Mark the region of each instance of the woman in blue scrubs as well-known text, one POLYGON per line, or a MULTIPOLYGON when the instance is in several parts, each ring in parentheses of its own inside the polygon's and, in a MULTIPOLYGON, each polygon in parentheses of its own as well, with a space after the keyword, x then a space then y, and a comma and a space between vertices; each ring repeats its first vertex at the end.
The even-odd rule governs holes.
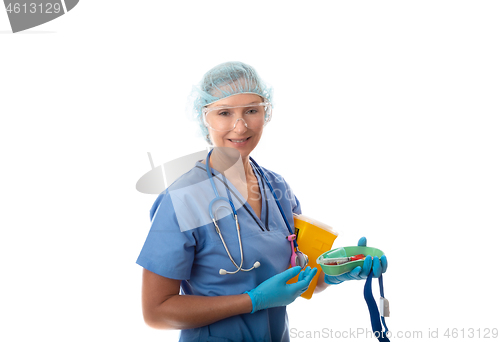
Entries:
MULTIPOLYGON (((192 169, 179 178, 158 197, 151 210, 152 226, 137 262, 144 268, 142 297, 144 319, 149 326, 161 329, 181 329, 180 341, 289 341, 286 307, 305 291, 317 270, 308 267, 302 270, 299 266, 289 268, 292 251, 287 237, 290 233, 283 219, 293 228, 293 213, 301 214, 300 203, 289 186, 281 176, 265 168, 261 168, 274 190, 284 213, 283 217, 269 187, 250 159, 250 154, 258 144, 271 114, 272 90, 261 81, 253 68, 240 62, 229 62, 217 66, 206 73, 196 92, 195 108, 207 141, 215 147, 211 156, 205 160, 197 162, 192 169), (214 190, 221 196, 231 199, 238 219, 240 236, 228 202, 218 201, 212 209, 217 229, 210 215, 209 205, 216 196, 214 190), (285 283, 300 273, 298 281, 292 284, 285 283), (209 181, 206 162, 214 184, 209 181)), ((317 290, 321 290, 327 285, 320 274, 317 290)), ((335 284, 347 279, 326 279, 327 283, 335 284)), ((358 270, 352 278, 357 280, 358 270)))

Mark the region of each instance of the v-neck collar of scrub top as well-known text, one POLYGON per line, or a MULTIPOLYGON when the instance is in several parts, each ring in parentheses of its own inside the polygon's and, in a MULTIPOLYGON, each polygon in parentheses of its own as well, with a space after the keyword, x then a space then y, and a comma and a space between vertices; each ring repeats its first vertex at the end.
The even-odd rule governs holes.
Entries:
MULTIPOLYGON (((225 177, 222 177, 220 172, 212 168, 211 167, 213 177, 223 184, 229 191, 233 199, 235 198, 246 211, 250 214, 262 231, 266 230, 269 231, 269 212, 268 199, 269 195, 272 196, 272 194, 268 194, 268 190, 265 183, 253 164, 251 163, 252 168, 255 175, 258 181, 261 201, 261 215, 260 219, 253 209, 249 204, 248 201, 243 202, 242 198, 244 198, 234 185, 225 177)), ((206 173, 206 165, 200 161, 197 161, 195 167, 202 170, 206 173)), ((223 196, 227 196, 222 194, 221 194, 223 196)))

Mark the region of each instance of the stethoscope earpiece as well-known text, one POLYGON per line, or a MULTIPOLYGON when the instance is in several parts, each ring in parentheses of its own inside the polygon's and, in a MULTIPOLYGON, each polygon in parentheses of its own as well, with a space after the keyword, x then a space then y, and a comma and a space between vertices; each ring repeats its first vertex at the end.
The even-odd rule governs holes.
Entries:
POLYGON ((236 271, 230 272, 224 269, 220 269, 219 272, 220 275, 233 274, 237 273, 239 270, 246 271, 250 271, 257 268, 261 265, 259 261, 256 261, 253 265, 253 267, 249 269, 245 269, 241 268, 241 264, 240 266, 235 266, 239 268, 236 271))

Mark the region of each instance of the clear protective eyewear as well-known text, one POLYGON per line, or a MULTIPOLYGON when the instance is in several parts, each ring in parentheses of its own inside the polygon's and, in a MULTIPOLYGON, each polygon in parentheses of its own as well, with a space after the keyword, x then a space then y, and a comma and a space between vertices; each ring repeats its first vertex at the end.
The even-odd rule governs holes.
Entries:
POLYGON ((272 114, 272 106, 270 102, 259 103, 236 106, 222 106, 206 108, 208 107, 202 108, 203 119, 205 126, 217 131, 225 132, 233 130, 236 126, 238 120, 242 120, 247 128, 252 129, 258 129, 263 127, 271 120, 272 114))

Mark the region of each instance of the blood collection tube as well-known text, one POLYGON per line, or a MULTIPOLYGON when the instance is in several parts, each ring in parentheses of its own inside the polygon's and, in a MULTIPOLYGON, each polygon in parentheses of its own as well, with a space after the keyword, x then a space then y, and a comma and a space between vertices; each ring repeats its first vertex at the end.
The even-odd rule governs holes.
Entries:
POLYGON ((357 254, 359 255, 351 256, 352 257, 334 258, 324 259, 323 261, 323 265, 340 265, 344 264, 348 262, 362 260, 366 257, 362 254, 357 254))

